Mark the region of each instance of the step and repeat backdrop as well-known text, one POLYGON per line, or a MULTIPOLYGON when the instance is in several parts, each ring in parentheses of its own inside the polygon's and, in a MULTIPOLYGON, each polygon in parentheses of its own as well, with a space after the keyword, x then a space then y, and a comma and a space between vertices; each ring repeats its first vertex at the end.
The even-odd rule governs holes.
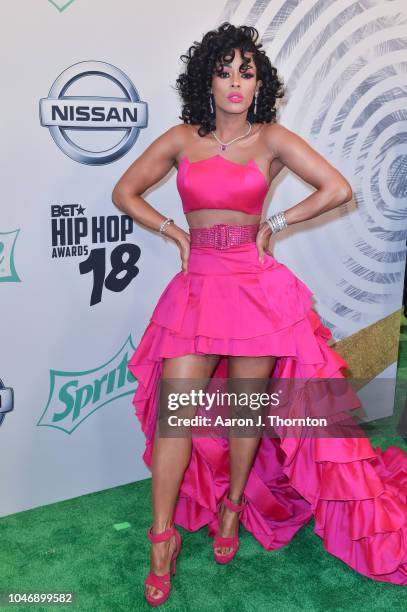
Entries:
MULTIPOLYGON (((354 189, 354 200, 340 208, 291 228, 273 241, 274 256, 290 267, 314 292, 315 307, 354 369, 354 375, 394 380, 398 341, 394 323, 401 307, 406 251, 406 192, 407 128, 406 89, 407 59, 407 7, 404 1, 290 1, 182 0, 160 4, 126 0, 39 0, 35 2, 7 3, 2 14, 3 93, 1 97, 3 129, 0 235, 0 297, 1 319, 0 358, 0 517, 148 477, 142 458, 144 441, 131 399, 138 385, 125 366, 139 341, 162 290, 181 266, 177 245, 122 214, 111 201, 112 190, 119 177, 155 138, 180 121, 180 100, 173 84, 185 66, 179 57, 206 32, 224 21, 255 26, 262 36, 264 47, 286 85, 286 96, 279 108, 277 120, 304 138, 343 172, 354 189)), ((286 169, 280 173, 269 192, 263 215, 289 208, 307 196, 312 188, 286 169)), ((143 195, 149 203, 187 229, 175 183, 175 170, 143 195)), ((371 418, 393 413, 394 388, 387 385, 386 395, 370 403, 371 418)))

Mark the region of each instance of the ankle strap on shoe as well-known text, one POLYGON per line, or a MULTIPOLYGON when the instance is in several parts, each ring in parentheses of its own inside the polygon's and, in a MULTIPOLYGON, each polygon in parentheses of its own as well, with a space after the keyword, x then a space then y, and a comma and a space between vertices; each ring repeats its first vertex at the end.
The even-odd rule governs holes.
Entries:
POLYGON ((224 505, 229 509, 236 512, 240 512, 244 507, 246 503, 246 501, 244 496, 243 494, 242 501, 239 505, 233 502, 229 499, 228 494, 226 494, 223 499, 224 505))
POLYGON ((170 537, 174 535, 175 531, 175 527, 173 526, 162 532, 158 534, 156 534, 152 532, 153 526, 151 526, 148 531, 148 537, 151 543, 156 543, 168 540, 170 537))

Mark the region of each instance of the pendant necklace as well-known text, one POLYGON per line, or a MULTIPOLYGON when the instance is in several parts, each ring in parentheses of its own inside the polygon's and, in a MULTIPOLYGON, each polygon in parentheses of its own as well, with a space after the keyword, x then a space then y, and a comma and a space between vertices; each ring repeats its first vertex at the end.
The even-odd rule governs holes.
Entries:
POLYGON ((230 141, 226 143, 222 142, 217 136, 215 132, 212 129, 211 132, 212 134, 218 142, 222 151, 225 151, 228 146, 234 142, 247 136, 251 131, 252 127, 251 123, 247 120, 246 119, 246 123, 248 123, 249 127, 248 131, 243 135, 237 137, 230 141))

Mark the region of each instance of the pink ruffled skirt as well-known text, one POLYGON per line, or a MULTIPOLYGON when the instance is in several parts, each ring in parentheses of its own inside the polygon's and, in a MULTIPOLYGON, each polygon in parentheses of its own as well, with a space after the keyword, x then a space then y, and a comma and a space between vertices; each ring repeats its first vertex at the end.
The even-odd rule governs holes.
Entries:
MULTIPOLYGON (((132 402, 147 440, 143 458, 150 469, 157 416, 157 399, 164 358, 190 354, 217 354, 221 356, 212 378, 228 378, 228 356, 278 356, 270 377, 309 379, 318 378, 345 378, 340 369, 349 367, 346 361, 326 343, 332 336, 313 308, 312 292, 291 270, 268 254, 260 263, 255 242, 223 250, 207 247, 191 246, 187 275, 180 271, 173 277, 162 293, 136 350, 127 366, 139 383, 132 402)), ((283 430, 280 437, 262 437, 245 488, 246 505, 241 515, 242 524, 269 551, 287 544, 299 529, 314 516, 314 532, 322 538, 325 549, 360 573, 372 579, 407 585, 407 455, 394 445, 384 452, 373 448, 367 438, 285 437, 283 430)), ((193 437, 191 458, 183 478, 174 518, 175 523, 192 532, 208 525, 208 535, 213 536, 217 528, 217 510, 219 502, 229 487, 229 443, 226 437, 193 437)))

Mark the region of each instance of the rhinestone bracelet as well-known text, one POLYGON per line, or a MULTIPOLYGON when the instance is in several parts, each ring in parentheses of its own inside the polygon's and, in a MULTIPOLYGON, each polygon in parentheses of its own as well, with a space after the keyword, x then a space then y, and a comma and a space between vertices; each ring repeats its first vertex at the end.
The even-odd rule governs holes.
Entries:
POLYGON ((272 233, 276 233, 288 227, 284 212, 282 211, 277 213, 266 219, 266 220, 272 231, 272 233))
POLYGON ((167 224, 172 223, 174 223, 174 220, 170 218, 166 218, 160 226, 159 230, 161 234, 166 232, 164 231, 167 224))

